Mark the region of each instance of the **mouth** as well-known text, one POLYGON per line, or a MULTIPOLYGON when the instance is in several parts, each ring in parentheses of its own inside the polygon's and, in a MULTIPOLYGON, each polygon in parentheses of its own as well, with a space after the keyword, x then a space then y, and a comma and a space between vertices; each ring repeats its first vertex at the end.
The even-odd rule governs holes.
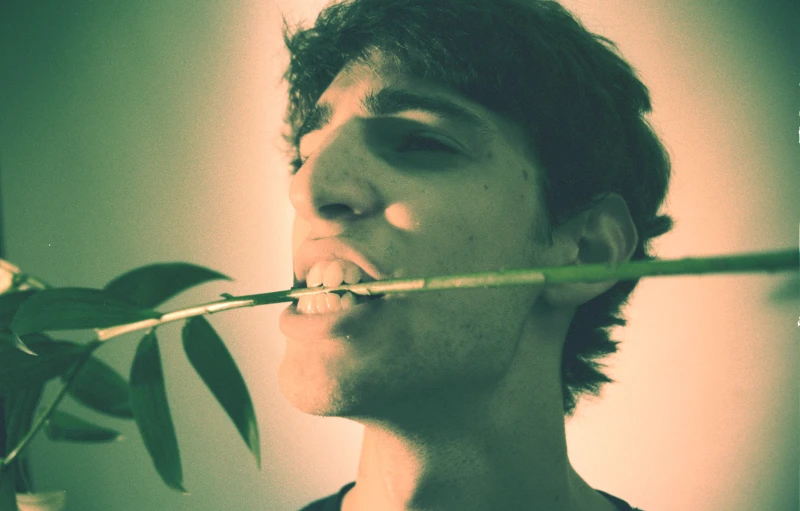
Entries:
POLYGON ((351 261, 342 259, 332 259, 315 262, 307 272, 300 273, 303 280, 295 279, 295 288, 302 289, 319 289, 327 292, 301 296, 293 302, 294 309, 301 314, 311 315, 330 314, 346 311, 351 308, 380 299, 383 295, 364 295, 356 294, 346 290, 336 289, 344 285, 350 285, 361 283, 374 282, 375 280, 360 267, 351 261))
MULTIPOLYGON (((328 314, 345 312, 351 308, 357 306, 382 299, 385 295, 381 294, 369 295, 362 295, 343 290, 334 290, 326 292, 310 295, 306 295, 292 301, 291 306, 295 308, 298 314, 311 315, 328 314)), ((308 289, 304 286, 300 285, 295 287, 297 289, 308 289)))
POLYGON ((387 303, 383 295, 362 296, 345 291, 338 290, 312 295, 307 295, 293 301, 284 310, 279 319, 279 327, 283 334, 290 338, 311 340, 320 339, 348 338, 352 334, 370 324, 379 312, 387 303), (319 299, 320 307, 316 306, 319 299))

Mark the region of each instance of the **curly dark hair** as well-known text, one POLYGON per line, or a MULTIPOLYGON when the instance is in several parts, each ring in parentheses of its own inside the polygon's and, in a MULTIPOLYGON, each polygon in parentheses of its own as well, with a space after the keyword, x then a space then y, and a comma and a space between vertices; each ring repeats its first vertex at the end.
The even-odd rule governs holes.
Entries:
MULTIPOLYGON (((301 126, 307 114, 344 66, 367 60, 376 50, 395 59, 409 75, 444 86, 519 124, 525 131, 542 170, 540 178, 549 228, 562 224, 613 192, 625 198, 639 237, 632 260, 651 260, 650 240, 672 229, 671 217, 657 214, 666 194, 670 171, 669 157, 643 115, 652 110, 648 91, 609 39, 588 32, 574 16, 553 0, 347 0, 326 6, 312 28, 290 28, 284 17, 283 37, 291 59, 284 78, 289 83, 289 101, 285 121, 289 130, 283 135, 292 152, 297 152, 301 126)), ((565 416, 573 415, 578 399, 585 394, 599 395, 602 384, 614 381, 601 371, 605 366, 597 361, 617 351, 618 341, 610 340, 610 328, 626 324, 620 310, 639 281, 622 281, 577 309, 565 339, 561 363, 563 405, 565 416)))

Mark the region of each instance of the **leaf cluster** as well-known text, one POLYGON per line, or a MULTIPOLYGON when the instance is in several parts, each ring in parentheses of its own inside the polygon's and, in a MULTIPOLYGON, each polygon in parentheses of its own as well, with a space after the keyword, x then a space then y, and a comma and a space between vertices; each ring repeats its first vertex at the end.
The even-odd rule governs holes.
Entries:
MULTIPOLYGON (((127 380, 93 353, 106 343, 99 340, 83 343, 54 338, 52 333, 68 330, 97 329, 149 320, 158 320, 163 315, 154 309, 187 289, 209 281, 230 278, 209 269, 185 263, 167 263, 146 266, 128 272, 114 279, 101 289, 46 287, 41 281, 13 271, 11 288, 0 296, 0 389, 6 422, 6 458, 0 458, 0 478, 10 477, 17 492, 31 492, 28 462, 24 449, 41 428, 50 440, 91 443, 121 440, 120 432, 56 408, 66 394, 85 407, 107 416, 134 421, 158 474, 169 487, 184 492, 180 452, 167 398, 164 374, 156 332, 158 322, 145 333, 138 343, 127 380), (60 380, 62 386, 58 395, 47 407, 37 413, 45 385, 52 380, 60 380)), ((230 418, 260 467, 260 441, 253 404, 244 380, 233 358, 210 323, 200 315, 186 319, 182 332, 183 348, 190 363, 230 418)), ((17 268, 1 260, 0 271, 17 268)))

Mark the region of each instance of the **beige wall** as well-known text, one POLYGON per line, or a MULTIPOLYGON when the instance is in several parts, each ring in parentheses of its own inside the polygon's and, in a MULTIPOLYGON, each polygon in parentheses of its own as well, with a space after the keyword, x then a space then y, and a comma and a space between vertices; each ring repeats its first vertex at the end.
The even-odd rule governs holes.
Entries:
MULTIPOLYGON (((143 2, 66 2, 9 2, 0 7, 0 159, 8 259, 54 284, 99 287, 119 273, 150 262, 184 260, 208 266, 237 278, 232 284, 206 286, 172 305, 203 301, 223 292, 247 293, 288 288, 291 282, 289 207, 285 194, 285 164, 276 148, 285 91, 278 78, 285 64, 276 9, 299 16, 317 11, 322 2, 143 2)), ((609 361, 618 383, 607 388, 602 399, 584 403, 568 426, 571 459, 591 485, 620 496, 648 511, 789 511, 798 509, 798 302, 770 303, 768 296, 783 279, 775 276, 671 278, 645 281, 633 296, 630 325, 618 332, 623 351, 609 361)), ((673 156, 674 178, 668 208, 678 225, 655 246, 663 258, 796 247, 799 217, 797 55, 779 27, 792 25, 787 2, 567 1, 589 27, 617 41, 651 89, 655 108, 653 121, 673 156)), ((168 389, 184 463, 186 497, 168 490, 158 478, 132 424, 85 414, 124 431, 126 442, 88 447, 52 443, 40 437, 32 447, 36 481, 42 489, 66 489, 72 511, 264 509, 292 511, 354 479, 361 428, 344 420, 309 417, 293 410, 278 392, 275 376, 284 345, 276 324, 281 305, 217 315, 211 319, 240 364, 253 395, 261 428, 263 467, 259 473, 230 423, 186 363, 176 328, 164 328, 161 337, 168 389)), ((100 355, 126 374, 137 338, 123 338, 104 348, 100 355)))

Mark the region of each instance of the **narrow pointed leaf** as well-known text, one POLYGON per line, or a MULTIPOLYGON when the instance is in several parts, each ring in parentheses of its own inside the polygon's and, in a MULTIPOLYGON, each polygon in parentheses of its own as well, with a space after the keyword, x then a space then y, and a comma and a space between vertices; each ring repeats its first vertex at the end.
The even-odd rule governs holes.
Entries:
POLYGON ((20 306, 29 298, 37 292, 36 290, 28 290, 24 291, 19 291, 0 295, 0 328, 10 329, 13 318, 20 306))
POLYGON ((17 489, 15 483, 14 473, 11 466, 7 467, 2 465, 2 459, 0 459, 0 510, 18 510, 16 499, 17 489))
MULTIPOLYGON (((15 449, 31 427, 36 409, 41 397, 44 385, 42 384, 19 389, 3 397, 4 403, 4 411, 6 422, 6 443, 4 452, 8 453, 15 449)), ((33 491, 30 485, 31 478, 30 473, 29 452, 23 450, 11 463, 7 468, 7 473, 14 481, 17 493, 25 493, 33 491)), ((6 509, 0 506, 0 510, 6 509)))
POLYGON ((32 356, 6 344, 0 345, 0 395, 28 386, 42 383, 63 374, 84 356, 88 349, 87 345, 78 344, 66 341, 44 341, 43 336, 30 338, 28 341, 39 356, 32 356))
POLYGON ((246 384, 233 359, 220 337, 205 318, 200 316, 188 319, 183 330, 183 346, 189 360, 199 375, 234 423, 245 443, 253 454, 260 469, 260 449, 259 432, 253 405, 246 384))
POLYGON ((68 391, 71 396, 84 405, 96 411, 119 418, 133 419, 133 413, 130 406, 129 393, 129 386, 127 382, 119 373, 96 357, 90 357, 78 373, 68 391))
POLYGON ((143 337, 137 348, 130 374, 130 391, 131 407, 140 433, 157 471, 163 480, 169 487, 185 493, 182 483, 182 471, 178 444, 167 400, 162 365, 156 335, 152 330, 143 337))
MULTIPOLYGON (((19 389, 3 396, 5 412, 6 428, 6 453, 11 452, 19 443, 31 427, 36 409, 40 401, 43 390, 44 384, 39 384, 19 389)), ((14 479, 17 493, 24 493, 33 491, 29 485, 30 479, 29 454, 24 450, 11 464, 8 468, 8 476, 14 479)))
POLYGON ((25 344, 21 337, 10 331, 2 330, 4 331, 0 331, 0 344, 6 346, 10 346, 31 356, 37 356, 39 355, 25 344))
POLYGON ((158 312, 147 309, 140 309, 118 299, 109 293, 101 290, 81 288, 63 288, 39 291, 21 304, 12 322, 12 330, 20 335, 51 330, 63 330, 97 328, 101 328, 161 317, 158 312))
POLYGON ((227 276, 206 268, 186 263, 164 263, 142 267, 131 271, 116 278, 106 285, 104 289, 118 298, 138 307, 153 308, 191 287, 213 280, 223 279, 232 280, 227 276))
POLYGON ((17 389, 4 395, 4 410, 6 425, 6 448, 5 452, 10 452, 19 442, 31 427, 35 411, 42 395, 44 384, 39 384, 17 389))
POLYGON ((36 356, 37 354, 26 345, 22 339, 11 331, 11 326, 13 318, 20 306, 38 290, 27 290, 8 293, 0 294, 0 344, 7 343, 30 355, 36 356))
MULTIPOLYGON (((44 383, 19 389, 3 396, 6 422, 6 453, 10 452, 15 448, 30 429, 35 411, 44 390, 44 383)), ((8 469, 7 475, 14 480, 17 493, 24 493, 32 491, 28 484, 30 480, 30 467, 28 453, 24 450, 11 464, 8 469)))
POLYGON ((68 413, 56 410, 49 418, 45 427, 45 433, 50 440, 92 443, 116 441, 121 438, 121 434, 115 430, 99 426, 83 419, 68 413))

